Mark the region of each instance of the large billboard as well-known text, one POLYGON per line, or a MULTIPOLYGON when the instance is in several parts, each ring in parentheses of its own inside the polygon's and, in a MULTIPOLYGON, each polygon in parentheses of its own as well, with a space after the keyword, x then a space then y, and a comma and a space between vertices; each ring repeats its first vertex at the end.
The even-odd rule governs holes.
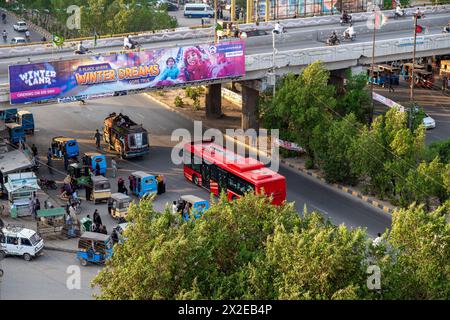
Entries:
POLYGON ((139 92, 150 88, 172 86, 224 78, 235 78, 245 75, 245 43, 240 41, 215 44, 205 44, 193 46, 156 49, 137 52, 119 53, 113 53, 105 55, 89 56, 78 59, 31 64, 9 66, 10 94, 10 104, 20 104, 47 101, 56 101, 63 102, 122 94, 129 91, 139 92))

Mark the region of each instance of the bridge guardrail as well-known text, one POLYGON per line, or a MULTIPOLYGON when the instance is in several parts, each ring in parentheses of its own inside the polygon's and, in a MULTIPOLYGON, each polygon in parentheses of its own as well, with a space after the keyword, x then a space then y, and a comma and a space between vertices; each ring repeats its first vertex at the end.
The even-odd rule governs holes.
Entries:
MULTIPOLYGON (((213 27, 208 28, 192 29, 179 28, 171 32, 144 32, 139 34, 134 38, 141 43, 147 43, 164 41, 193 39, 213 37, 213 27)), ((51 43, 44 45, 40 44, 34 45, 26 45, 18 47, 6 47, 0 48, 0 59, 13 56, 29 56, 50 53, 55 49, 51 43)), ((339 15, 329 16, 324 16, 283 20, 283 25, 287 28, 297 28, 320 25, 335 24, 339 24, 339 15)), ((109 38, 103 38, 97 39, 97 44, 96 48, 101 48, 113 46, 122 46, 123 42, 123 37, 113 37, 109 38)), ((428 6, 420 7, 422 12, 426 14, 434 14, 450 12, 450 5, 442 5, 438 6, 428 6)), ((249 24, 239 25, 243 31, 254 28, 265 30, 273 29, 274 21, 269 22, 260 22, 258 27, 256 24, 249 24)), ((371 12, 365 12, 361 13, 352 13, 354 21, 365 21, 371 16, 371 12)), ((77 42, 73 41, 66 41, 64 48, 56 49, 65 52, 72 51, 77 42)), ((94 48, 94 42, 92 38, 89 40, 84 40, 86 46, 90 48, 94 48)), ((409 16, 415 11, 415 8, 407 8, 406 11, 409 16)), ((388 10, 383 13, 393 15, 394 10, 388 10)))

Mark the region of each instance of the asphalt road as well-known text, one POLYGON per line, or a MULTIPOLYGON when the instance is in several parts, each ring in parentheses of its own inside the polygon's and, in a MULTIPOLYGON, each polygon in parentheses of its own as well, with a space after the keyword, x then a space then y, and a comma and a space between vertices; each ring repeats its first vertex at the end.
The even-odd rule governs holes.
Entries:
MULTIPOLYGON (((3 24, 0 20, 0 26, 1 34, 5 29, 8 37, 6 42, 5 43, 2 37, 0 41, 0 45, 5 44, 10 44, 12 38, 17 37, 21 37, 25 38, 25 32, 19 32, 14 30, 13 26, 14 24, 17 20, 11 16, 9 14, 7 17, 7 24, 3 24)), ((29 28, 30 36, 30 42, 38 42, 42 39, 42 35, 29 28)))
MULTIPOLYGON (((43 255, 29 262, 24 261, 21 257, 8 257, 0 263, 1 268, 4 270, 4 276, 0 280, 0 300, 84 300, 93 299, 92 293, 98 293, 98 288, 92 289, 89 285, 94 276, 101 270, 101 267, 92 265, 85 267, 80 267, 73 254, 54 251, 46 250, 43 255), (70 277, 74 275, 76 271, 80 276, 80 288, 68 289, 67 283, 70 277)), ((70 284, 75 282, 69 281, 70 284)))

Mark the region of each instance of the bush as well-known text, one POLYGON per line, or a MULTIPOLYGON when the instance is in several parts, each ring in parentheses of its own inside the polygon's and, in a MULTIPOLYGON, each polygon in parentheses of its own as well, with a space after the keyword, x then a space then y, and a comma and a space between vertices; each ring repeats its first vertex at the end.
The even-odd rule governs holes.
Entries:
POLYGON ((314 167, 314 163, 313 159, 309 158, 307 158, 305 164, 306 169, 313 169, 314 167))
POLYGON ((196 100, 200 97, 200 95, 204 93, 204 88, 200 87, 187 87, 186 89, 185 87, 185 92, 186 96, 190 98, 195 101, 196 100))
POLYGON ((199 98, 197 97, 196 97, 193 102, 194 102, 193 105, 193 106, 195 110, 199 110, 201 109, 200 102, 199 98))
POLYGON ((175 107, 180 108, 182 107, 184 103, 181 97, 180 96, 176 96, 174 100, 174 103, 175 107))

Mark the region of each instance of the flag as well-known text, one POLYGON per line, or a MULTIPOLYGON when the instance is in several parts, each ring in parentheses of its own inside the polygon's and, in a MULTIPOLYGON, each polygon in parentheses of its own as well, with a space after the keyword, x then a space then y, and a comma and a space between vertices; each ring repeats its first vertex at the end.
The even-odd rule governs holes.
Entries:
POLYGON ((53 44, 57 47, 61 47, 63 44, 65 39, 63 37, 56 35, 53 34, 52 36, 52 40, 53 44))
POLYGON ((374 21, 375 27, 376 29, 380 29, 387 21, 386 16, 378 9, 379 10, 375 10, 374 15, 375 13, 374 21))
POLYGON ((422 26, 418 25, 416 25, 416 31, 414 32, 418 33, 422 33, 423 29, 422 26))

